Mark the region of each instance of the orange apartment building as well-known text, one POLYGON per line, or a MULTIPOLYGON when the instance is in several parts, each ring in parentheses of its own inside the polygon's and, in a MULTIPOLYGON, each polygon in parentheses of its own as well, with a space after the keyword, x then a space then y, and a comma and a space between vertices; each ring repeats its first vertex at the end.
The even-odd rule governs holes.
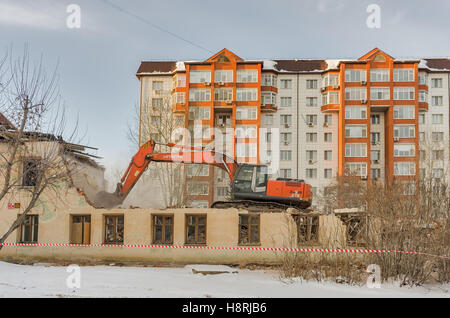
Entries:
MULTIPOLYGON (((450 59, 397 59, 376 48, 356 60, 290 60, 256 61, 244 60, 225 48, 205 61, 191 62, 142 62, 137 74, 141 84, 141 116, 149 116, 144 110, 150 104, 158 104, 165 94, 172 99, 172 109, 181 124, 192 131, 194 120, 204 128, 201 142, 206 145, 215 139, 208 129, 219 128, 232 142, 233 148, 224 150, 241 162, 267 163, 279 159, 278 177, 302 179, 311 184, 316 191, 325 187, 336 176, 351 172, 365 180, 376 179, 391 181, 395 178, 409 180, 424 172, 421 163, 421 143, 428 138, 433 139, 433 154, 439 151, 438 159, 442 161, 431 173, 444 176, 448 174, 445 165, 449 157, 449 91, 450 59), (279 153, 271 153, 270 146, 264 153, 259 149, 260 141, 271 141, 271 130, 260 132, 260 128, 277 128, 280 133, 279 153)), ((194 191, 187 189, 191 205, 206 206, 217 200, 224 200, 227 176, 208 166, 201 174, 191 178, 188 184, 202 184, 194 191)), ((149 139, 140 132, 140 144, 149 139)))

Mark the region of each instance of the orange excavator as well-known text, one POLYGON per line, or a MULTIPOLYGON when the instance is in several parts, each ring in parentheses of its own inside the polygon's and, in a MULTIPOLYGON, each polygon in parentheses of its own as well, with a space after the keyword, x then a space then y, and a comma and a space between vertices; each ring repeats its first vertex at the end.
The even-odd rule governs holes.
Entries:
POLYGON ((284 210, 289 207, 304 209, 310 207, 312 199, 311 186, 300 180, 281 178, 274 180, 269 180, 268 167, 264 165, 246 164, 240 164, 225 154, 201 147, 194 147, 169 143, 162 143, 150 140, 143 144, 133 157, 126 171, 118 184, 115 193, 100 192, 95 199, 97 206, 109 208, 119 205, 123 202, 151 162, 163 162, 213 165, 226 171, 231 181, 231 201, 219 201, 212 204, 211 208, 226 208, 233 207, 251 210, 255 209, 284 210), (169 147, 176 151, 168 153, 155 153, 154 149, 157 144, 169 147))

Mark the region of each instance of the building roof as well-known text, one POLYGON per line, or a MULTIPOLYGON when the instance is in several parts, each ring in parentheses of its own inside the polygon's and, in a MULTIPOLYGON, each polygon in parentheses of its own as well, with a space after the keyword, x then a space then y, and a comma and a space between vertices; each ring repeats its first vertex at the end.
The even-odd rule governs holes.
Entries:
MULTIPOLYGON (((364 61, 353 59, 328 59, 324 60, 320 59, 313 60, 307 59, 286 59, 284 60, 245 60, 239 63, 254 63, 256 62, 263 63, 263 70, 281 73, 306 73, 323 72, 327 70, 337 69, 340 63, 364 63, 364 61)), ((148 75, 171 75, 176 71, 181 72, 185 72, 185 64, 194 64, 198 63, 207 64, 210 62, 202 61, 143 61, 140 66, 137 72, 137 76, 148 75)), ((415 63, 419 62, 419 68, 434 72, 450 72, 450 58, 424 58, 426 59, 408 60, 397 59, 393 61, 399 63, 415 63)))
POLYGON ((426 65, 430 70, 443 71, 450 71, 450 58, 426 58, 428 59, 424 59, 426 63, 426 65))
POLYGON ((140 66, 137 72, 137 75, 142 75, 171 74, 176 68, 177 61, 144 61, 142 62, 141 62, 140 66))

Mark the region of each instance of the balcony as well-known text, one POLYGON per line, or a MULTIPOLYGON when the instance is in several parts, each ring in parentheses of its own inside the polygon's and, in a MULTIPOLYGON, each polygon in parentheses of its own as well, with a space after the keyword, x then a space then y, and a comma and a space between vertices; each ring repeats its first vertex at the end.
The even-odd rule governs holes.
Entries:
POLYGON ((172 111, 175 113, 184 113, 186 110, 186 104, 184 103, 177 103, 172 105, 172 111))
POLYGON ((264 112, 275 112, 279 109, 278 108, 276 105, 272 104, 264 104, 266 105, 261 105, 261 111, 264 112))

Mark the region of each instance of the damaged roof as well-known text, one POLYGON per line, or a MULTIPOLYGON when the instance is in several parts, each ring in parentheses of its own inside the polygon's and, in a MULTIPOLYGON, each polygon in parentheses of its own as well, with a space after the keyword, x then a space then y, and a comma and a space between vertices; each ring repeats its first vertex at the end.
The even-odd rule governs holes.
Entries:
MULTIPOLYGON (((30 142, 45 141, 52 141, 60 143, 63 147, 65 153, 80 161, 90 164, 92 166, 99 168, 104 169, 104 167, 98 164, 94 159, 101 159, 101 157, 88 153, 86 149, 98 150, 98 148, 77 144, 66 142, 61 136, 57 136, 53 134, 38 132, 34 132, 24 131, 21 140, 30 142)), ((6 142, 9 140, 14 140, 14 138, 17 134, 17 130, 5 116, 0 112, 0 142, 6 142)))
POLYGON ((0 111, 0 131, 3 130, 16 130, 16 128, 0 111))

